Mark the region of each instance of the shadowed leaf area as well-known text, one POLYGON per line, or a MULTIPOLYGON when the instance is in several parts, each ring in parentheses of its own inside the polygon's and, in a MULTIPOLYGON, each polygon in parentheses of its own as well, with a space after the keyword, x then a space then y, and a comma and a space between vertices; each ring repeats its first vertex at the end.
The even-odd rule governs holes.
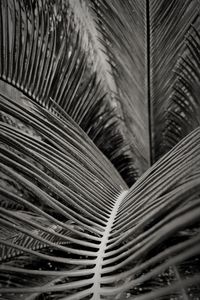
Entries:
POLYGON ((200 21, 198 0, 143 1, 133 0, 122 1, 92 0, 1 0, 0 5, 0 300, 80 300, 98 300, 102 299, 117 300, 200 300, 200 104, 199 100, 200 82, 200 21))

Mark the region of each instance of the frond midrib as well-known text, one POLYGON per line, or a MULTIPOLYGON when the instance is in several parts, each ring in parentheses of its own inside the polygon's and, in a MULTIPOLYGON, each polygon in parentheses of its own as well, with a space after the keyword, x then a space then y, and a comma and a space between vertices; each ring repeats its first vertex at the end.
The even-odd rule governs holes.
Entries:
POLYGON ((101 243, 99 246, 99 250, 97 253, 97 257, 95 262, 94 273, 93 281, 93 285, 91 289, 93 296, 90 300, 96 300, 101 299, 101 277, 103 262, 104 256, 107 246, 109 239, 110 233, 112 229, 118 210, 124 198, 127 194, 129 190, 123 190, 116 200, 114 204, 108 220, 103 235, 101 239, 101 243))

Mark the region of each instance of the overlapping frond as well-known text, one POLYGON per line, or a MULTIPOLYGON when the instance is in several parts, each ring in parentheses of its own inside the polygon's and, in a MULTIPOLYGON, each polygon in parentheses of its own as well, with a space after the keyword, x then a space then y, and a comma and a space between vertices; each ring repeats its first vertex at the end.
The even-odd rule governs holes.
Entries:
POLYGON ((103 46, 105 52, 108 56, 117 89, 118 97, 121 108, 123 120, 126 126, 126 129, 131 141, 131 148, 135 159, 134 163, 140 175, 150 164, 149 120, 148 113, 148 105, 145 88, 146 84, 145 72, 146 68, 145 64, 146 58, 145 17, 145 1, 127 1, 87 0, 86 2, 91 7, 99 34, 99 39, 103 46))
POLYGON ((167 120, 167 125, 165 130, 164 135, 165 142, 163 146, 163 151, 167 152, 167 150, 171 148, 179 141, 190 132, 198 126, 200 121, 199 117, 200 109, 200 103, 199 99, 200 89, 200 37, 199 33, 200 25, 199 27, 200 21, 199 16, 189 29, 184 43, 184 50, 181 56, 178 61, 175 71, 176 75, 176 79, 173 86, 173 92, 168 107, 168 111, 166 116, 167 120))
POLYGON ((146 1, 68 0, 1 0, 0 5, 0 298, 4 300, 77 299, 135 299, 140 300, 163 299, 198 299, 200 292, 200 222, 200 138, 199 117, 200 65, 199 0, 146 1), (150 167, 129 190, 121 175, 131 187, 135 179, 154 161, 158 161, 150 167))
POLYGON ((26 0, 2 0, 0 7, 0 24, 1 22, 0 33, 0 78, 18 89, 48 109, 53 112, 52 107, 56 105, 63 109, 67 113, 90 135, 91 130, 97 132, 99 139, 104 140, 104 143, 99 143, 101 149, 115 165, 119 172, 123 172, 121 169, 125 170, 123 174, 131 186, 136 178, 132 175, 136 173, 133 164, 134 160, 130 150, 130 146, 122 129, 119 115, 111 98, 111 93, 101 76, 97 75, 100 68, 93 59, 89 38, 85 46, 84 37, 85 39, 84 30, 79 23, 76 17, 69 1, 37 0, 38 1, 26 0), (113 126, 112 135, 108 136, 109 130, 106 136, 101 129, 102 124, 101 120, 103 117, 105 121, 103 125, 105 129, 109 126, 113 126), (117 164, 116 160, 112 157, 116 155, 116 144, 119 139, 122 141, 117 146, 117 155, 122 162, 125 156, 125 160, 123 166, 117 164), (110 144, 105 143, 108 139, 110 144), (99 138, 99 133, 103 134, 99 138))
MULTIPOLYGON (((95 136, 95 142, 108 157, 130 185, 155 161, 160 157, 179 140, 174 140, 175 131, 166 133, 170 126, 170 122, 182 122, 181 116, 176 114, 179 121, 169 117, 167 111, 174 96, 175 84, 183 69, 189 64, 198 72, 197 58, 198 52, 190 56, 190 62, 184 62, 187 39, 191 32, 192 25, 198 34, 199 1, 189 1, 171 0, 167 3, 163 1, 114 1, 110 2, 106 0, 49 1, 45 0, 35 1, 3 0, 1 4, 1 58, 0 75, 3 80, 8 82, 50 109, 56 104, 66 111, 91 137, 95 136), (180 56, 184 57, 179 65, 180 56)), ((192 87, 192 93, 198 95, 198 78, 196 78, 196 88, 192 87)), ((198 36, 193 34, 193 46, 198 47, 198 36)), ((192 72, 191 67, 187 66, 187 72, 192 72)), ((183 129, 182 135, 184 137, 187 130, 183 129)), ((178 100, 183 105, 184 100, 178 100)))
POLYGON ((155 1, 150 2, 150 38, 151 63, 150 90, 152 102, 152 116, 153 140, 152 148, 154 161, 170 149, 185 135, 192 130, 191 125, 186 129, 187 126, 184 120, 187 122, 183 115, 183 110, 187 111, 193 104, 194 98, 198 98, 199 78, 198 79, 199 66, 197 65, 198 57, 198 34, 193 33, 199 31, 199 1, 194 0, 190 1, 181 1, 177 0, 163 1, 155 1), (192 91, 187 91, 187 85, 193 84, 192 91), (195 53, 193 56, 194 46, 192 51, 191 42, 195 44, 195 53), (172 110, 171 106, 175 107, 172 110))
MULTIPOLYGON (((199 79, 197 74, 199 70, 198 62, 198 35, 199 27, 198 23, 199 9, 199 1, 195 0, 191 1, 169 0, 171 1, 127 1, 85 0, 84 2, 88 4, 89 9, 93 11, 93 18, 96 23, 97 29, 99 33, 99 39, 105 52, 108 56, 113 76, 117 87, 118 97, 121 107, 127 131, 131 139, 132 150, 135 158, 135 165, 140 175, 150 165, 175 145, 185 135, 187 130, 183 129, 182 135, 175 142, 174 137, 175 132, 167 127, 174 128, 171 124, 178 121, 170 118, 167 111, 171 105, 171 100, 174 96, 174 90, 177 89, 177 77, 180 77, 187 65, 188 80, 196 80, 196 89, 193 85, 190 92, 185 91, 189 100, 189 93, 193 93, 193 97, 198 97, 198 91, 199 79), (184 62, 186 44, 193 43, 193 54, 190 55, 190 61, 184 62), (193 40, 188 43, 188 36, 191 36, 191 25, 196 32, 192 34, 193 40), (178 62, 183 55, 182 64, 178 62), (171 145, 169 139, 173 140, 171 145)), ((182 118, 179 111, 176 115, 178 119, 182 118)), ((183 106, 184 99, 179 101, 183 106)))

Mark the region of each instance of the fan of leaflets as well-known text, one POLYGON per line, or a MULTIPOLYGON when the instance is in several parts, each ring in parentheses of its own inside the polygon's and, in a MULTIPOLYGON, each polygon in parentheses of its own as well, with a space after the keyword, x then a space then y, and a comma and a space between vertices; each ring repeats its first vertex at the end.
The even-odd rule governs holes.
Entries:
POLYGON ((2 299, 65 299, 121 299, 125 298, 136 299, 159 299, 159 296, 170 295, 185 295, 190 290, 198 295, 200 279, 198 266, 199 258, 200 237, 199 233, 200 201, 199 197, 200 187, 199 173, 200 169, 200 128, 195 130, 146 172, 130 190, 110 163, 76 124, 66 114, 56 117, 26 98, 17 102, 2 95, 0 103, 1 113, 0 133, 1 163, 1 193, 0 224, 1 262, 0 291, 2 299))
POLYGON ((199 117, 200 63, 199 0, 140 1, 74 0, 58 1, 48 0, 1 0, 0 5, 0 298, 4 300, 21 299, 27 300, 132 299, 136 300, 169 299, 197 300, 200 295, 200 264, 199 259, 200 233, 200 138, 199 117))

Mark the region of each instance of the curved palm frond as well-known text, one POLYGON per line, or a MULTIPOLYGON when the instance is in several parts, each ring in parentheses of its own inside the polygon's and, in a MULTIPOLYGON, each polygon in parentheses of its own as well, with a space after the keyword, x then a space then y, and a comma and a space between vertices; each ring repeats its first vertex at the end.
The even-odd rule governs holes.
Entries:
POLYGON ((123 167, 123 175, 132 184, 136 179, 131 175, 136 174, 133 164, 134 160, 130 150, 127 151, 127 144, 130 149, 130 146, 122 129, 121 131, 121 123, 116 107, 117 101, 112 100, 112 93, 103 80, 103 76, 99 76, 100 72, 100 68, 92 57, 94 56, 90 48, 90 38, 86 43, 84 40, 83 30, 79 24, 69 1, 56 1, 50 0, 35 1, 3 0, 1 3, 1 12, 0 17, 1 27, 0 78, 18 89, 51 111, 54 102, 65 111, 90 135, 91 129, 104 135, 99 138, 106 140, 110 140, 110 145, 103 143, 99 143, 103 152, 107 154, 109 158, 120 172, 123 167), (105 129, 112 125, 114 134, 105 137, 105 135, 101 129, 102 124, 101 119, 104 115, 107 121, 103 125, 105 129), (113 157, 113 151, 116 151, 116 144, 118 148, 117 155, 122 162, 125 156, 125 160, 123 166, 117 164, 117 162, 113 157), (127 154, 129 163, 127 164, 127 154), (110 121, 114 118, 115 122, 110 121), (116 142, 120 139, 121 143, 116 142))
POLYGON ((0 103, 2 115, 0 126, 1 146, 1 192, 4 202, 0 209, 1 237, 1 287, 0 292, 5 299, 14 299, 20 294, 22 299, 36 299, 40 296, 46 299, 116 299, 129 297, 131 299, 151 299, 162 296, 187 293, 188 288, 198 291, 198 285, 200 281, 199 273, 194 270, 194 258, 198 259, 200 242, 199 232, 200 202, 199 196, 200 188, 199 174, 200 170, 200 150, 199 146, 200 132, 198 128, 146 172, 129 191, 121 178, 109 162, 74 122, 66 114, 59 118, 27 99, 18 103, 2 95, 0 103), (191 267, 189 277, 184 274, 186 265, 191 267))
POLYGON ((154 135, 152 149, 154 151, 153 156, 155 160, 172 148, 182 137, 187 135, 196 126, 189 126, 187 130, 183 121, 190 122, 181 114, 187 114, 188 108, 193 105, 194 98, 198 98, 199 81, 198 76, 193 74, 199 72, 198 59, 199 38, 192 31, 199 32, 199 2, 195 0, 191 1, 187 1, 171 0, 167 2, 154 0, 150 6, 150 42, 151 66, 150 83, 151 97, 153 105, 152 110, 152 126, 154 129, 154 135), (196 47, 196 54, 192 55, 193 49, 189 46, 191 37, 196 47), (191 98, 186 88, 191 83, 194 84, 191 98), (189 106, 184 108, 186 102, 189 106), (193 67, 189 67, 191 63, 193 67), (180 129, 180 124, 183 129, 180 129), (192 77, 197 76, 196 79, 192 77))
MULTIPOLYGON (((42 271, 43 275, 39 271, 38 283, 45 284, 61 276, 54 271, 54 275, 50 274, 42 280, 43 276, 48 274, 48 267, 51 263, 60 265, 60 271, 80 268, 94 264, 94 258, 100 242, 102 230, 109 210, 112 206, 113 196, 117 196, 126 185, 112 166, 94 145, 69 117, 65 116, 65 120, 60 120, 28 100, 18 104, 2 95, 0 103, 1 111, 4 116, 4 122, 1 122, 1 183, 7 181, 7 186, 3 185, 1 189, 4 204, 1 208, 1 259, 6 265, 23 269, 21 263, 28 267, 29 263, 40 265, 40 260, 44 260, 44 265, 48 263, 46 273, 42 271), (15 186, 15 192, 10 191, 9 186, 15 186), (112 182, 114 172, 116 177, 116 183, 112 182), (88 262, 86 258, 80 259, 82 255, 89 257, 88 262), (67 269, 65 264, 69 265, 67 269)), ((12 286, 19 286, 14 274, 12 286)), ((8 274, 3 272, 4 268, 0 267, 2 276, 8 274)), ((25 279, 25 285, 31 284, 31 277, 29 284, 25 279)), ((81 282, 79 288, 88 280, 81 282)), ((72 271, 72 278, 77 275, 72 271)), ((78 270, 77 277, 82 276, 78 270)))
POLYGON ((166 153, 168 149, 172 147, 185 136, 199 125, 199 108, 200 110, 199 102, 200 80, 200 37, 199 33, 200 25, 199 27, 200 21, 199 16, 191 26, 186 37, 185 42, 185 48, 177 64, 176 70, 176 74, 177 78, 173 86, 174 91, 172 95, 168 110, 167 117, 168 125, 165 131, 165 141, 164 150, 166 153))
POLYGON ((140 175, 147 169, 150 164, 150 159, 148 113, 148 104, 146 99, 145 82, 145 73, 146 69, 145 62, 146 51, 145 48, 146 44, 145 37, 145 1, 112 1, 100 0, 96 1, 90 0, 86 0, 86 2, 93 12, 100 40, 108 57, 112 72, 116 85, 118 98, 121 108, 121 113, 131 145, 131 150, 135 159, 134 164, 140 175))
POLYGON ((18 298, 27 300, 54 299, 135 299, 139 300, 162 299, 197 299, 200 294, 200 266, 199 261, 200 237, 199 233, 200 203, 200 149, 199 100, 200 68, 199 4, 199 0, 142 1, 72 0, 1 0, 0 5, 0 298, 5 300, 18 298), (128 188, 154 161, 156 161, 137 181, 132 187, 128 188))
MULTIPOLYGON (((54 102, 64 109, 92 138, 92 132, 96 131, 96 138, 95 142, 114 164, 130 186, 147 168, 177 142, 180 138, 175 142, 174 137, 175 132, 165 133, 168 129, 171 118, 167 112, 174 94, 174 84, 176 77, 174 70, 181 55, 185 56, 185 40, 190 33, 192 25, 198 33, 198 8, 200 3, 196 0, 190 1, 170 0, 167 4, 163 1, 127 1, 123 3, 119 0, 111 2, 105 0, 65 1, 36 1, 35 5, 32 1, 3 0, 1 6, 2 10, 1 23, 1 78, 7 82, 11 83, 50 109, 54 102), (107 128, 112 126, 112 135, 107 128), (115 121, 111 122, 109 116, 115 121), (170 138, 174 141, 170 144, 170 138), (106 134, 110 134, 108 139, 106 134)), ((195 68, 198 73, 198 51, 189 58, 193 68, 187 67, 190 77, 195 68)), ((198 36, 193 34, 195 48, 198 47, 198 36)), ((198 79, 196 79, 197 88, 191 89, 198 98, 198 79)), ((182 62, 178 68, 180 74, 180 68, 184 69, 182 62)))

